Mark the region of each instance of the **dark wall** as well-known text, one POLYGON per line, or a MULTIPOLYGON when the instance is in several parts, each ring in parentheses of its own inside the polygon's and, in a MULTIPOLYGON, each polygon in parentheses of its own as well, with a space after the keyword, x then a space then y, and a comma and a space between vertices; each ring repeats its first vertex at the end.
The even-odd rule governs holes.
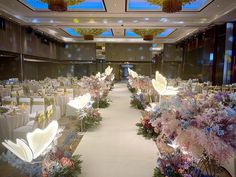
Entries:
POLYGON ((29 27, 25 26, 20 26, 19 24, 6 20, 5 21, 5 28, 0 30, 0 51, 6 51, 25 54, 25 55, 34 56, 42 58, 66 60, 96 60, 96 44, 94 43, 68 44, 57 41, 51 37, 47 36, 43 32, 36 31, 29 27))
POLYGON ((71 44, 66 44, 63 46, 59 46, 58 49, 58 55, 61 60, 96 60, 96 43, 73 43, 71 44))
POLYGON ((181 41, 175 44, 171 44, 165 45, 165 47, 162 62, 157 62, 159 66, 161 64, 161 72, 167 77, 173 78, 180 77, 185 80, 193 78, 197 78, 201 81, 212 81, 214 85, 221 85, 223 81, 223 72, 225 51, 226 31, 226 24, 221 24, 223 25, 218 25, 204 31, 181 41))
POLYGON ((20 80, 21 76, 21 63, 19 57, 1 57, 0 55, 0 80, 6 80, 10 78, 19 78, 20 80))
POLYGON ((109 61, 142 61, 140 62, 147 61, 151 61, 152 57, 152 52, 150 51, 151 45, 152 44, 138 44, 122 43, 116 44, 118 43, 109 43, 105 45, 106 51, 106 60, 109 61))

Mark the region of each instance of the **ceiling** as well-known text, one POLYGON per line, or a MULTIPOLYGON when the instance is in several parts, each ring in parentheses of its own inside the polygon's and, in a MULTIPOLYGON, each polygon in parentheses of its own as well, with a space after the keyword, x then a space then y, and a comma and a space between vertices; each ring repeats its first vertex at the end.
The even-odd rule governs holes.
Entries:
POLYGON ((9 18, 23 25, 29 25, 36 29, 44 32, 65 42, 85 42, 82 36, 74 31, 73 28, 100 28, 104 29, 104 34, 97 36, 94 40, 94 42, 147 42, 132 32, 132 29, 137 28, 162 28, 166 30, 162 33, 164 34, 157 35, 151 43, 173 43, 194 33, 204 29, 214 24, 226 22, 227 21, 236 20, 236 0, 197 0, 194 3, 183 6, 183 11, 181 12, 169 14, 161 12, 161 8, 150 4, 144 0, 86 0, 82 3, 78 5, 70 7, 68 12, 52 12, 47 9, 47 5, 37 0, 0 0, 0 14, 9 18))

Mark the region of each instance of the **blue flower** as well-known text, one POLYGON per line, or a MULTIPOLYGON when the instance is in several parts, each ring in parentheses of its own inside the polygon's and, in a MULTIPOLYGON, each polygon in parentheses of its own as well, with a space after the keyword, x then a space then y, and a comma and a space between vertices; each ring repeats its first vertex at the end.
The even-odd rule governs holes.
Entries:
POLYGON ((232 131, 234 127, 233 126, 231 123, 230 125, 228 125, 226 129, 229 131, 232 131))
POLYGON ((218 137, 219 136, 223 136, 224 134, 224 130, 220 130, 218 131, 217 132, 218 137))
POLYGON ((225 107, 225 112, 228 118, 229 117, 233 117, 236 113, 234 109, 227 107, 226 109, 225 107))

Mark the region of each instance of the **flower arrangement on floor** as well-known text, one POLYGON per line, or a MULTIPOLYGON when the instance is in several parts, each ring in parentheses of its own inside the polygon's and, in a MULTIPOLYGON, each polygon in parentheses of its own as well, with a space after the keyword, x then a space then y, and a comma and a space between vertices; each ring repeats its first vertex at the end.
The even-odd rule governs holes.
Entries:
POLYGON ((71 136, 67 137, 64 142, 64 144, 61 148, 57 144, 57 140, 61 135, 63 129, 58 129, 58 124, 54 121, 48 125, 48 127, 42 130, 38 129, 31 133, 28 133, 27 136, 28 145, 26 144, 24 145, 25 140, 21 142, 18 138, 16 141, 18 146, 15 146, 13 142, 6 141, 2 144, 9 149, 6 153, 4 153, 0 156, 1 160, 8 162, 11 165, 21 171, 22 175, 29 177, 60 177, 64 176, 73 177, 77 177, 81 172, 81 163, 80 156, 72 155, 72 152, 66 148, 70 142, 71 136), (45 135, 48 136, 41 139, 37 139, 37 136, 41 138, 45 135), (32 149, 28 153, 26 146, 30 146, 27 148, 32 149), (30 152, 33 156, 32 160, 30 157, 30 152), (33 140, 35 141, 31 141, 31 137, 33 140))
MULTIPOLYGON (((201 159, 204 153, 209 159, 217 162, 215 165, 219 164, 230 158, 236 150, 235 142, 236 134, 235 130, 236 126, 235 97, 234 93, 230 94, 218 92, 207 96, 199 94, 184 97, 180 96, 172 100, 169 104, 170 109, 162 110, 155 120, 150 116, 148 119, 149 126, 151 124, 159 138, 165 136, 165 140, 169 145, 177 147, 182 151, 186 152, 194 158, 201 159)), ((150 138, 157 138, 154 136, 150 138)), ((144 125, 143 128, 147 128, 144 125)))
POLYGON ((134 93, 131 97, 131 99, 130 103, 133 108, 138 108, 136 109, 144 110, 146 106, 147 103, 145 102, 143 93, 139 92, 135 94, 134 93))
POLYGON ((77 177, 80 173, 81 175, 81 165, 82 161, 80 160, 80 156, 72 156, 72 154, 68 152, 67 153, 64 149, 58 148, 53 151, 50 152, 47 156, 42 162, 42 177, 77 177))
MULTIPOLYGON (((163 98, 160 103, 151 103, 142 113, 142 117, 138 125, 138 134, 155 141, 160 151, 160 144, 165 144, 164 153, 159 160, 158 167, 155 171, 155 176, 166 176, 170 177, 174 176, 187 177, 197 176, 192 172, 197 171, 202 175, 214 177, 221 172, 216 170, 214 174, 201 169, 202 164, 200 163, 203 159, 207 159, 203 164, 208 164, 205 168, 210 168, 214 167, 220 169, 220 164, 228 160, 236 151, 236 130, 236 94, 234 93, 217 91, 209 92, 205 94, 197 92, 192 92, 192 89, 186 89, 176 95, 171 95, 170 99, 163 98), (174 163, 169 160, 178 159, 178 154, 172 154, 178 150, 184 155, 190 156, 189 160, 194 165, 189 166, 188 170, 178 169, 174 163)), ((160 88, 158 84, 158 79, 155 79, 153 84, 155 89, 160 93, 160 88)))
POLYGON ((83 127, 85 130, 89 130, 88 129, 93 127, 99 124, 100 122, 101 120, 102 122, 102 118, 98 110, 99 109, 95 109, 91 108, 93 109, 87 109, 84 111, 86 115, 85 116, 83 120, 83 127))
POLYGON ((151 80, 149 77, 145 76, 140 76, 135 72, 133 70, 129 69, 128 84, 128 88, 132 94, 131 99, 131 106, 135 108, 141 109, 143 110, 149 103, 154 102, 157 100, 157 95, 152 86, 151 80))
POLYGON ((110 104, 107 98, 104 98, 102 99, 97 100, 93 103, 93 107, 96 108, 105 108, 109 107, 110 104))
POLYGON ((113 73, 112 72, 113 70, 114 69, 109 66, 105 69, 105 72, 101 74, 99 71, 95 76, 93 75, 92 75, 89 77, 85 76, 79 80, 79 81, 77 84, 79 92, 79 95, 83 95, 87 93, 88 93, 91 95, 92 99, 94 102, 93 106, 95 107, 93 108, 105 108, 109 106, 109 101, 108 96, 109 92, 112 88, 114 84, 114 80, 115 78, 113 73))

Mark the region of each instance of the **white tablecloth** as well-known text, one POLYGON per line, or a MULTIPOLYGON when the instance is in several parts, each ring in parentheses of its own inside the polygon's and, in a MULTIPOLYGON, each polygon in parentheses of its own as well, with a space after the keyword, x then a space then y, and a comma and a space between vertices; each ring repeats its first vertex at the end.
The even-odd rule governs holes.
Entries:
POLYGON ((14 141, 13 138, 13 130, 16 128, 26 125, 26 124, 29 120, 29 116, 27 112, 23 111, 18 111, 14 114, 0 114, 0 140, 3 141, 5 139, 9 139, 14 141))
POLYGON ((4 89, 0 89, 0 95, 3 99, 3 97, 10 96, 11 92, 11 89, 9 88, 2 88, 4 89))
POLYGON ((61 111, 61 115, 64 116, 66 113, 66 106, 69 101, 69 96, 67 95, 56 95, 55 98, 55 105, 60 107, 61 111))

